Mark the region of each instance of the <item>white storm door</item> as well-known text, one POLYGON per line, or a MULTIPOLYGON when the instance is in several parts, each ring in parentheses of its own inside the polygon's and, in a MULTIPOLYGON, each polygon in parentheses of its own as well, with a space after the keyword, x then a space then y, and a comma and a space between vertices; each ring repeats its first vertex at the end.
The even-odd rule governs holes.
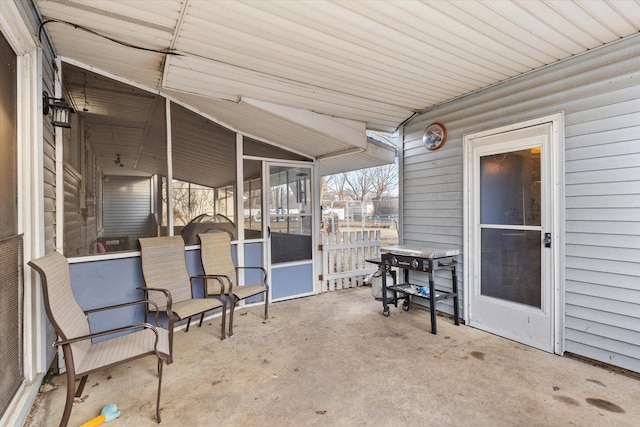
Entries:
POLYGON ((313 227, 312 168, 306 164, 286 163, 270 163, 266 164, 267 172, 266 176, 267 200, 266 219, 268 227, 268 254, 271 282, 271 301, 279 301, 314 294, 314 270, 313 227))
POLYGON ((551 227, 553 217, 550 142, 552 138, 552 123, 539 125, 471 139, 470 225, 471 272, 469 290, 469 321, 471 326, 550 352, 554 352, 555 334, 554 321, 555 313, 551 247, 554 243, 551 227))

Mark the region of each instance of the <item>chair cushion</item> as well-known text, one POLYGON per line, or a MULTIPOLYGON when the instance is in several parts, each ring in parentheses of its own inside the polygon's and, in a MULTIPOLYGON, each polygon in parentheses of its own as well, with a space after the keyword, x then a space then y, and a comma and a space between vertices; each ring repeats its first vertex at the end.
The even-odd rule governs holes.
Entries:
MULTIPOLYGON (((266 292, 266 288, 261 285, 245 285, 241 286, 235 285, 237 286, 233 286, 233 294, 240 300, 266 292)), ((216 295, 216 296, 220 295, 220 289, 217 285, 212 289, 210 286, 208 289, 208 295, 212 296, 216 295)), ((228 292, 225 292, 225 295, 228 295, 228 292)))
MULTIPOLYGON (((172 303, 172 310, 180 319, 184 319, 200 313, 222 307, 222 302, 216 299, 202 298, 198 298, 196 299, 191 299, 172 303)), ((161 306, 160 310, 165 310, 161 306)))
POLYGON ((234 295, 239 299, 245 299, 252 296, 257 295, 266 291, 265 287, 261 285, 245 285, 243 286, 234 286, 232 290, 234 295))
MULTIPOLYGON (((80 376, 99 368, 103 368, 127 360, 154 353, 154 345, 156 336, 150 328, 103 341, 91 344, 86 350, 77 351, 78 347, 74 347, 74 359, 76 376, 80 376)), ((162 328, 156 328, 159 337, 157 350, 165 355, 169 355, 169 335, 167 330, 162 328)))

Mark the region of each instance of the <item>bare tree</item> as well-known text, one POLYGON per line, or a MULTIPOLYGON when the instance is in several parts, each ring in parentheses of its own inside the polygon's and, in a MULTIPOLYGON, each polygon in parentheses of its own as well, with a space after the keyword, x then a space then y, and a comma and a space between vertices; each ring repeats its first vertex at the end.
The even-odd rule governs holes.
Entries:
MULTIPOLYGON (((213 189, 210 188, 176 180, 174 180, 173 191, 173 202, 174 220, 176 225, 186 225, 192 219, 201 214, 213 212, 213 189)), ((163 193, 163 199, 166 199, 166 193, 163 193)))
POLYGON ((363 201, 368 194, 373 190, 374 176, 373 169, 369 168, 349 172, 345 174, 346 186, 346 194, 353 200, 363 201))
POLYGON ((320 182, 320 186, 321 202, 328 200, 333 200, 333 186, 335 179, 335 175, 325 176, 321 177, 320 182))
POLYGON ((397 188, 398 182, 397 164, 389 164, 377 167, 347 172, 329 176, 323 178, 321 182, 322 200, 344 200, 348 198, 352 200, 363 200, 367 198, 378 199, 384 196, 393 194, 397 188))
POLYGON ((347 181, 348 173, 345 172, 335 175, 334 190, 339 200, 344 200, 346 196, 346 185, 347 181))
POLYGON ((388 195, 397 188, 398 182, 398 170, 396 164, 389 164, 385 165, 379 166, 374 169, 374 177, 372 193, 372 199, 380 199, 383 195, 388 195))

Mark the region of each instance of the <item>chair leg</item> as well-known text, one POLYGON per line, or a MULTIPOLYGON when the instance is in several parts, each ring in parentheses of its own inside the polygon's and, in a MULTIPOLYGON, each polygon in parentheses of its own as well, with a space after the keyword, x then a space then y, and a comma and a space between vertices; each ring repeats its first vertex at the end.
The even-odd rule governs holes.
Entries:
POLYGON ((203 312, 200 317, 200 319, 198 327, 201 327, 203 322, 204 316, 205 313, 203 312))
POLYGON ((264 317, 265 321, 268 320, 268 296, 266 292, 265 293, 265 308, 264 317))
POLYGON ((226 336, 226 304, 227 298, 223 295, 221 295, 220 300, 222 303, 222 315, 221 336, 221 340, 224 340, 226 336))
MULTIPOLYGON (((63 345, 62 348, 65 362, 67 385, 66 401, 61 421, 60 422, 60 427, 66 427, 68 423, 74 402, 74 398, 76 394, 75 389, 75 368, 72 353, 69 345, 63 345)), ((84 386, 84 382, 86 382, 87 376, 85 375, 82 379, 79 389, 80 394, 82 392, 81 388, 84 386)))
POLYGON ((67 392, 65 405, 62 418, 60 422, 60 427, 66 427, 68 423, 73 405, 75 394, 75 378, 73 372, 67 368, 67 392))
POLYGON ((75 393, 75 397, 78 398, 80 398, 82 394, 84 387, 86 384, 88 377, 88 375, 86 375, 82 377, 79 385, 75 393))
POLYGON ((169 351, 170 363, 172 363, 173 347, 173 335, 175 322, 175 318, 171 317, 173 318, 168 319, 169 342, 169 351))
POLYGON ((230 295, 230 303, 231 305, 230 310, 229 331, 229 336, 233 336, 233 321, 235 308, 238 301, 237 297, 234 295, 230 295))
POLYGON ((157 400, 156 411, 157 423, 161 423, 160 407, 161 389, 162 380, 163 364, 163 360, 160 358, 158 358, 158 383, 157 400))
POLYGON ((189 317, 187 323, 186 327, 185 332, 188 332, 191 320, 191 317, 189 317))

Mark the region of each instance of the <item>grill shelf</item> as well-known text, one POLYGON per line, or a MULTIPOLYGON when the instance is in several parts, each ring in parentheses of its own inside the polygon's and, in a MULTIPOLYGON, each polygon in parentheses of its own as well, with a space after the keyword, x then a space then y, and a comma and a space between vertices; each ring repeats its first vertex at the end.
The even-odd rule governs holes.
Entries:
POLYGON ((395 267, 403 270, 404 282, 387 286, 386 274, 382 274, 382 291, 383 315, 388 317, 390 313, 389 303, 397 306, 398 300, 403 300, 403 310, 408 311, 410 307, 410 301, 413 297, 429 301, 429 307, 431 322, 431 332, 437 335, 436 314, 436 302, 452 298, 454 307, 454 324, 459 326, 459 303, 456 271, 458 250, 449 250, 394 246, 382 249, 381 263, 388 269, 395 267), (433 274, 435 270, 450 268, 452 276, 452 291, 447 291, 436 289, 433 274), (427 273, 429 281, 429 293, 425 296, 420 290, 420 286, 409 283, 409 270, 419 271, 427 273), (386 290, 392 290, 396 292, 396 298, 387 298, 386 290))

